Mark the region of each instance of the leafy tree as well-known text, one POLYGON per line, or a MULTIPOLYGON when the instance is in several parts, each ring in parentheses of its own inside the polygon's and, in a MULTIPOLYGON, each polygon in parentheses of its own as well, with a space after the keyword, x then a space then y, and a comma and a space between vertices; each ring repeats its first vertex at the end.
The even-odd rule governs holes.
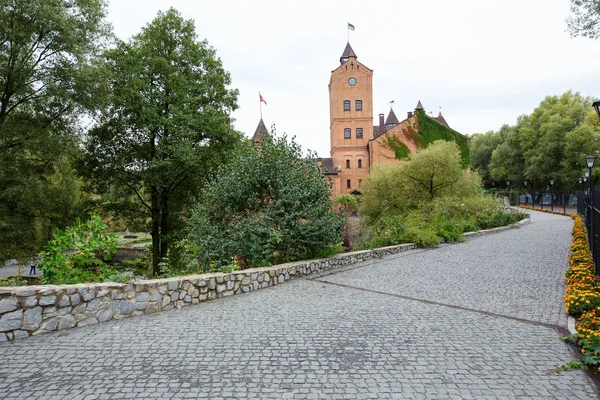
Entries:
POLYGON ((206 189, 188 224, 190 241, 199 244, 201 260, 204 266, 229 264, 232 258, 245 268, 314 257, 318 252, 340 242, 340 218, 333 210, 330 198, 330 184, 320 172, 315 155, 304 158, 300 147, 294 140, 288 141, 286 137, 265 136, 259 144, 245 143, 236 150, 231 163, 220 167, 215 178, 206 189))
POLYGON ((95 50, 109 34, 109 27, 104 21, 106 3, 102 0, 58 0, 54 1, 32 0, 4 1, 0 9, 0 188, 0 261, 12 257, 24 257, 39 249, 40 243, 45 242, 56 226, 64 226, 73 220, 73 207, 77 193, 76 177, 70 161, 77 151, 77 132, 75 122, 77 112, 93 107, 96 101, 95 93, 101 79, 97 79, 96 69, 92 68, 90 62, 95 50))
POLYGON ((486 185, 490 187, 493 180, 489 169, 489 165, 491 161, 493 151, 503 142, 508 130, 511 128, 506 125, 504 125, 498 133, 491 131, 484 134, 475 135, 472 139, 471 144, 471 164, 473 169, 477 171, 486 185))
POLYGON ((410 160, 389 166, 381 166, 373 170, 363 183, 360 212, 372 222, 384 216, 408 214, 412 210, 419 209, 433 200, 452 196, 467 197, 480 192, 480 181, 478 177, 470 174, 462 168, 461 155, 457 146, 454 142, 436 141, 427 148, 413 156, 410 160))
POLYGON ((133 211, 146 215, 151 221, 153 257, 153 273, 158 274, 158 264, 167 254, 169 243, 177 232, 178 224, 190 200, 198 193, 203 181, 227 155, 240 136, 232 129, 230 114, 236 107, 237 90, 228 89, 231 79, 207 41, 198 41, 193 20, 183 20, 176 10, 170 9, 166 12, 159 12, 158 16, 127 43, 119 42, 115 48, 104 53, 105 67, 109 76, 112 92, 108 100, 109 106, 103 111, 99 122, 89 133, 86 145, 86 165, 98 191, 103 191, 110 185, 128 189, 139 202, 133 211))
POLYGON ((572 15, 567 18, 567 23, 568 31, 572 37, 581 36, 587 37, 594 39, 600 37, 600 0, 571 0, 571 4, 570 7, 572 15))

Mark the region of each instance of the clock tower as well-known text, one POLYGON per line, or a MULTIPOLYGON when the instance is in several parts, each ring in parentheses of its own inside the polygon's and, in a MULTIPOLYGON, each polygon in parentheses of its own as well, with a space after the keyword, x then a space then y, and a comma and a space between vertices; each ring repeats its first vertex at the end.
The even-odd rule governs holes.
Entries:
POLYGON ((373 126, 372 81, 373 71, 356 60, 357 56, 348 42, 340 59, 340 66, 332 71, 329 86, 330 112, 330 142, 333 167, 337 169, 337 174, 334 180, 334 194, 351 193, 357 191, 362 180, 369 172, 369 155, 367 146, 369 139, 373 138, 373 126))

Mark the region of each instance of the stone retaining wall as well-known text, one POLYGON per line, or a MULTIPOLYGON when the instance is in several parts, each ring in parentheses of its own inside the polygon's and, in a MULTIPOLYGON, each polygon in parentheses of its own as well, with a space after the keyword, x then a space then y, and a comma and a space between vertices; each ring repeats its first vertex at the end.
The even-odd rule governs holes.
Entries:
POLYGON ((148 314, 198 303, 209 300, 245 293, 279 284, 292 279, 416 248, 416 244, 404 244, 377 249, 347 253, 324 259, 295 262, 271 267, 251 269, 229 273, 217 273, 162 279, 138 281, 128 284, 106 283, 12 287, 0 288, 0 342, 19 339, 48 332, 84 326, 137 315, 148 314))
MULTIPOLYGON (((208 274, 162 279, 137 281, 129 284, 106 283, 12 287, 0 287, 0 342, 21 339, 48 332, 84 326, 137 315, 148 314, 194 304, 209 300, 245 293, 279 284, 292 279, 325 271, 417 248, 415 244, 400 245, 341 254, 325 259, 302 261, 270 267, 251 269, 229 273, 208 274)), ((463 237, 468 238, 517 228, 529 222, 529 218, 513 225, 476 232, 465 233, 463 237)))

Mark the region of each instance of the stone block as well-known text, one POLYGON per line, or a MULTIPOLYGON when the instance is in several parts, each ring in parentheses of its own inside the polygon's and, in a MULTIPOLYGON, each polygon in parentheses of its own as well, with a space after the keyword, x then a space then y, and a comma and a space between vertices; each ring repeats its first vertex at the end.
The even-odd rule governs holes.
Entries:
POLYGON ((226 289, 226 285, 222 284, 218 285, 217 285, 216 289, 216 293, 219 294, 225 291, 226 289))
POLYGON ((103 290, 101 290, 97 292, 96 297, 103 297, 107 295, 108 295, 109 291, 105 289, 103 290))
POLYGON ((224 277, 221 275, 216 277, 216 281, 219 285, 220 284, 224 283, 224 277))
POLYGON ((234 295, 234 291, 232 290, 228 290, 224 292, 223 292, 222 296, 224 297, 228 297, 234 295))
POLYGON ((156 303, 151 303, 146 310, 146 313, 150 314, 153 313, 160 311, 161 307, 161 306, 160 302, 154 302, 156 303))
POLYGON ((249 277, 245 277, 241 282, 241 285, 246 286, 250 284, 251 280, 249 277))
POLYGON ((234 286, 235 286, 235 282, 233 281, 228 281, 226 284, 226 289, 229 290, 233 290, 234 286))
POLYGON ((203 288, 201 287, 205 287, 207 284, 208 283, 204 280, 199 280, 197 286, 203 288))
POLYGON ((112 310, 103 310, 105 311, 101 311, 97 314, 97 318, 99 322, 104 322, 108 321, 113 318, 113 314, 112 310))
POLYGON ((71 305, 71 303, 69 297, 66 295, 62 295, 58 300, 58 307, 66 307, 71 305))
POLYGON ((208 293, 204 293, 204 294, 199 295, 198 299, 199 301, 203 301, 207 300, 208 296, 208 293))
POLYGON ((213 278, 211 278, 208 283, 208 289, 210 290, 214 290, 216 287, 216 280, 213 278))
POLYGON ((111 295, 111 299, 116 300, 120 300, 125 298, 125 293, 119 290, 112 290, 111 295))
POLYGON ((71 295, 71 303, 74 307, 75 306, 81 303, 81 297, 79 293, 74 293, 76 294, 71 295))
POLYGON ((167 285, 169 291, 170 290, 177 290, 178 288, 178 283, 180 283, 176 280, 171 280, 173 281, 169 281, 167 285))
POLYGON ((186 295, 184 298, 184 302, 189 303, 191 302, 192 298, 190 295, 186 295))
POLYGON ((72 307, 70 306, 68 307, 59 308, 57 314, 59 316, 70 314, 72 310, 72 307))
POLYGON ((162 285, 158 287, 158 292, 162 295, 164 295, 167 291, 167 287, 166 285, 162 285))
POLYGON ((162 303, 163 307, 171 303, 171 297, 168 296, 164 296, 162 300, 162 303))
POLYGON ((87 305, 86 310, 90 311, 94 311, 97 310, 100 299, 96 298, 94 298, 94 299, 88 302, 87 305))
POLYGON ((199 299, 197 298, 193 298, 192 300, 192 304, 197 304, 199 303, 199 299))
POLYGON ((74 314, 81 314, 85 313, 86 309, 86 303, 81 303, 83 304, 80 304, 73 309, 71 313, 74 314))
POLYGON ((251 289, 247 286, 243 286, 242 285, 241 290, 244 293, 248 293, 250 290, 251 289))
POLYGON ((253 290, 257 290, 259 287, 259 283, 256 281, 254 281, 251 287, 252 287, 253 290))
POLYGON ((53 306, 47 306, 49 307, 44 307, 43 312, 43 319, 51 318, 57 316, 57 308, 53 306))
POLYGON ((85 301, 89 301, 95 298, 96 296, 95 290, 91 289, 81 293, 84 302, 85 301))
POLYGON ((148 302, 139 302, 135 303, 135 309, 138 310, 142 311, 146 309, 148 306, 148 302))
POLYGON ((185 298, 186 294, 186 292, 184 291, 180 291, 179 294, 178 298, 179 300, 183 300, 185 298))
POLYGON ((0 343, 3 342, 7 342, 9 340, 7 336, 5 335, 7 334, 1 333, 0 334, 0 343))
POLYGON ((77 325, 78 327, 89 326, 87 325, 97 324, 98 322, 97 318, 91 317, 78 322, 77 325))
POLYGON ((58 322, 55 317, 43 323, 41 327, 40 325, 40 329, 47 331, 51 331, 55 330, 58 325, 58 322))
POLYGON ((119 313, 122 314, 127 314, 131 313, 134 309, 134 303, 129 301, 127 301, 121 300, 119 304, 119 313))
POLYGON ((25 311, 23 317, 23 329, 30 330, 37 330, 42 321, 42 307, 38 307, 32 308, 25 311))
POLYGON ((191 297, 196 298, 199 296, 199 291, 198 289, 194 289, 192 292, 191 297))
POLYGON ((27 297, 36 295, 36 291, 31 289, 20 289, 15 291, 15 295, 19 297, 27 297))
POLYGON ((62 330, 72 328, 74 327, 76 323, 75 318, 71 315, 67 315, 65 316, 59 317, 57 318, 58 322, 58 331, 62 330))
POLYGON ((179 299, 179 293, 177 292, 173 292, 170 297, 171 297, 171 301, 175 301, 179 299))
POLYGON ((146 292, 141 292, 143 293, 138 293, 136 297, 136 301, 139 302, 148 302, 149 298, 149 294, 146 292))
POLYGON ((1 300, 0 301, 0 314, 1 314, 13 311, 17 309, 18 307, 18 300, 16 299, 3 299, 1 300))
POLYGON ((149 301, 152 302, 158 301, 161 300, 162 296, 161 293, 154 289, 153 288, 150 292, 149 290, 149 301))
POLYGON ((23 310, 18 310, 12 312, 6 313, 0 317, 0 332, 4 332, 13 330, 21 328, 21 323, 23 314, 23 310))
POLYGON ((36 297, 34 296, 30 296, 28 297, 24 297, 20 298, 22 307, 25 308, 29 308, 34 307, 38 305, 38 301, 36 297))
POLYGON ((25 330, 17 330, 13 332, 14 336, 14 340, 20 339, 24 339, 29 337, 29 332, 25 330))
POLYGON ((57 297, 55 296, 48 296, 44 297, 41 297, 39 300, 39 305, 43 306, 52 305, 56 304, 57 300, 57 297))

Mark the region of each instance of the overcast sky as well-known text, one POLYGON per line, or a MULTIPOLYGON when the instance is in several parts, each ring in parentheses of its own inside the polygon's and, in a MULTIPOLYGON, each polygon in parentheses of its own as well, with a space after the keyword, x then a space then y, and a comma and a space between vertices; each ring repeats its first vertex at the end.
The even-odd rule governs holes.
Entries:
POLYGON ((255 0, 201 1, 183 0, 109 0, 109 18, 117 37, 127 40, 155 17, 158 11, 174 7, 187 19, 194 19, 199 39, 207 39, 231 74, 234 88, 239 88, 238 110, 233 114, 236 129, 251 137, 260 119, 258 91, 269 104, 263 107, 263 118, 268 127, 275 122, 278 132, 295 136, 304 149, 316 150, 320 156, 329 156, 329 120, 328 85, 331 71, 337 67, 346 43, 347 23, 352 23, 357 30, 350 32, 350 42, 361 63, 374 70, 374 119, 382 112, 388 113, 390 99, 395 101, 394 110, 401 121, 420 99, 426 110, 437 114, 440 106, 449 125, 465 135, 499 129, 502 124, 514 124, 519 115, 528 114, 548 95, 557 95, 569 90, 600 98, 600 41, 583 38, 571 39, 565 31, 569 8, 569 0, 433 0, 405 1, 255 0))

